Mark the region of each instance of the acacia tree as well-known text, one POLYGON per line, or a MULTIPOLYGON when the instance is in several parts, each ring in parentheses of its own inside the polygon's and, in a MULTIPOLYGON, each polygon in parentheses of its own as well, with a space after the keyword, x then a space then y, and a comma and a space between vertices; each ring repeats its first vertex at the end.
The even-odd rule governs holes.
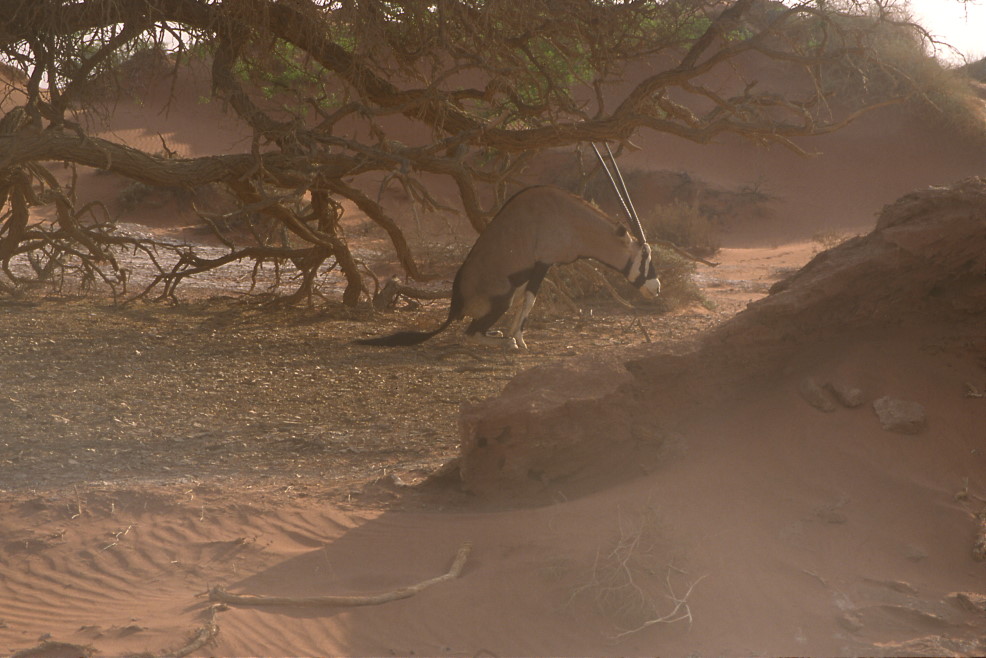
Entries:
POLYGON ((481 230, 526 159, 542 150, 600 141, 622 142, 641 130, 657 130, 702 143, 728 132, 798 150, 795 138, 834 131, 867 109, 910 93, 906 77, 881 57, 878 45, 889 38, 919 41, 921 32, 875 0, 812 1, 786 5, 768 0, 111 0, 0 0, 0 52, 8 67, 18 73, 24 100, 0 119, 0 292, 15 293, 27 282, 68 266, 116 285, 123 274, 114 254, 120 246, 143 250, 154 259, 162 245, 116 234, 108 217, 93 206, 76 207, 72 190, 60 184, 46 163, 64 162, 107 170, 155 187, 221 184, 237 199, 237 213, 263 214, 292 239, 264 237, 211 260, 184 248, 175 262, 162 263, 154 284, 169 296, 182 278, 244 258, 290 263, 304 275, 295 297, 309 294, 318 271, 337 265, 347 280, 342 302, 355 305, 365 290, 364 275, 340 226, 341 199, 349 199, 386 232, 403 269, 414 280, 424 277, 390 211, 373 197, 367 180, 398 179, 419 204, 437 204, 421 179, 439 176, 454 182, 463 210, 476 230, 481 230), (252 145, 241 153, 186 159, 147 152, 89 134, 79 117, 92 109, 92 89, 133 50, 152 45, 179 59, 196 53, 210 62, 213 93, 253 130, 252 145), (745 76, 762 59, 788 71, 782 89, 745 76), (395 119, 419 126, 426 138, 415 144, 400 143, 387 131, 395 119), (851 101, 836 94, 847 79, 878 88, 880 93, 851 101), (54 204, 54 222, 31 222, 31 207, 54 204), (265 84, 293 102, 265 103, 255 90, 265 84), (10 266, 19 257, 35 266, 30 277, 10 266))

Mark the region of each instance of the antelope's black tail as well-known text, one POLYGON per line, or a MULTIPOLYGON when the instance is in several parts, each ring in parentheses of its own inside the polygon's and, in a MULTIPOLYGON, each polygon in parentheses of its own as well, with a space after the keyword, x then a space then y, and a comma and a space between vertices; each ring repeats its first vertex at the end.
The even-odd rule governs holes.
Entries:
POLYGON ((389 347, 397 347, 417 345, 426 341, 446 329, 455 321, 462 318, 462 311, 463 303, 456 284, 453 288, 452 301, 448 316, 444 322, 432 331, 404 331, 381 337, 354 340, 356 344, 389 347))
POLYGON ((446 329, 452 322, 452 318, 450 317, 438 327, 431 331, 404 331, 381 337, 362 339, 358 339, 353 342, 363 345, 391 347, 396 347, 416 345, 424 342, 446 329))
POLYGON ((461 266, 453 282, 450 307, 448 315, 444 322, 432 331, 404 331, 381 337, 354 340, 355 343, 363 345, 389 347, 399 347, 416 345, 424 342, 445 330, 454 322, 464 317, 463 311, 465 305, 460 286, 461 266))

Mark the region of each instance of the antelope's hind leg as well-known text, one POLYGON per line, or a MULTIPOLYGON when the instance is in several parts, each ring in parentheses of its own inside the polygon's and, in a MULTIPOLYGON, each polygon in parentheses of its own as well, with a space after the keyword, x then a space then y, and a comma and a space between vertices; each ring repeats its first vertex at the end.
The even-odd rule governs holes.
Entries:
POLYGON ((509 309, 512 303, 519 292, 521 288, 516 288, 507 294, 491 300, 490 310, 484 315, 473 319, 466 328, 466 338, 473 342, 516 349, 517 345, 513 338, 493 335, 488 332, 493 326, 509 309))
POLYGON ((508 336, 513 339, 519 349, 528 349, 523 337, 523 333, 529 314, 535 303, 541 284, 551 265, 537 263, 526 285, 519 287, 514 297, 523 294, 523 301, 512 321, 508 336))

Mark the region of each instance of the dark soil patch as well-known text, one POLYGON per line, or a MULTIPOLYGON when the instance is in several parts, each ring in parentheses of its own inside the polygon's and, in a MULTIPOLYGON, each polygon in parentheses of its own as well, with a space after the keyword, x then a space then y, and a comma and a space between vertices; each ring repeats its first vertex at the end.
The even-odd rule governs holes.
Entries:
POLYGON ((219 297, 178 305, 140 304, 120 308, 96 299, 50 298, 0 303, 0 381, 5 382, 0 397, 0 488, 9 495, 93 483, 161 484, 235 479, 241 487, 286 488, 347 500, 372 481, 415 482, 457 454, 459 405, 494 395, 521 369, 590 352, 619 350, 651 340, 682 340, 719 321, 722 315, 699 309, 656 317, 616 308, 579 318, 561 316, 534 323, 529 329, 530 351, 519 354, 464 344, 458 331, 450 331, 421 346, 394 350, 352 345, 355 338, 409 326, 434 326, 446 313, 444 304, 381 316, 332 306, 322 309, 278 309, 252 301, 219 297))

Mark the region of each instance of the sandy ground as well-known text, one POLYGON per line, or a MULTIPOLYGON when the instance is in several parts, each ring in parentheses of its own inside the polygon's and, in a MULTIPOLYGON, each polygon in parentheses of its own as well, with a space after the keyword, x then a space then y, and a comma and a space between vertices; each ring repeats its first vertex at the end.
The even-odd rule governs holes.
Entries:
MULTIPOLYGON (((425 348, 398 353, 351 346, 351 338, 382 330, 370 317, 334 317, 329 311, 271 310, 218 299, 171 308, 154 305, 121 309, 89 300, 56 299, 4 304, 0 340, 3 350, 2 524, 0 646, 7 653, 48 640, 95 647, 106 654, 176 649, 201 621, 205 588, 219 583, 234 589, 241 577, 294 568, 284 561, 324 551, 372 523, 416 526, 418 548, 403 552, 404 537, 357 549, 356 557, 389 546, 408 569, 374 575, 370 560, 364 575, 341 575, 351 568, 324 554, 330 580, 304 590, 309 593, 374 590, 407 584, 450 559, 441 537, 450 533, 474 544, 469 568, 489 550, 481 544, 517 521, 462 493, 410 488, 456 455, 458 406, 496 394, 515 372, 537 365, 646 348, 649 340, 687 343, 695 334, 727 318, 822 248, 814 241, 772 249, 726 249, 719 254, 720 267, 699 277, 715 310, 696 307, 663 316, 634 316, 612 310, 582 321, 560 315, 532 324, 529 354, 462 348, 456 335, 444 336, 425 348), (452 532, 463 518, 469 528, 452 532)), ((221 632, 222 643, 203 650, 227 655, 408 652, 445 653, 445 649, 417 639, 357 641, 291 629, 273 635, 246 617, 246 629, 221 632)), ((509 653, 576 653, 586 638, 572 638, 564 650, 547 644, 495 649, 509 653)), ((431 308, 392 319, 393 325, 437 322, 443 309, 431 308)), ((319 628, 326 622, 322 613, 310 611, 301 617, 319 628)), ((282 625, 280 612, 269 621, 282 625)))
MULTIPOLYGON (((101 655, 175 652, 198 632, 213 638, 197 655, 416 655, 731 654, 981 653, 984 611, 966 611, 956 593, 986 590, 986 573, 970 556, 986 471, 983 449, 984 399, 963 397, 967 382, 986 389, 983 367, 968 350, 969 330, 930 325, 819 348, 778 377, 758 384, 729 401, 653 429, 665 446, 657 466, 614 474, 622 482, 582 496, 560 488, 503 502, 418 483, 456 454, 458 404, 496 394, 513 373, 534 365, 647 356, 653 349, 629 317, 611 317, 578 327, 570 317, 531 328, 531 354, 479 353, 457 347, 455 336, 398 356, 348 346, 347 340, 379 325, 303 312, 263 313, 242 306, 124 311, 80 301, 4 308, 4 438, 0 606, 0 647, 5 652, 58 642, 97 649, 101 655), (910 437, 882 431, 869 407, 823 415, 800 398, 797 385, 804 375, 847 377, 874 395, 888 393, 923 402, 932 420, 928 433, 910 437), (213 611, 204 593, 215 585, 236 593, 299 597, 386 592, 440 575, 464 543, 473 546, 462 575, 405 600, 364 608, 258 607, 213 611)), ((645 330, 665 348, 721 322, 819 249, 816 242, 765 249, 723 250, 721 267, 704 280, 717 312, 695 309, 644 319, 645 330)))
MULTIPOLYGON (((330 309, 265 310, 229 299, 119 308, 94 300, 39 299, 0 305, 0 655, 35 648, 33 655, 182 655, 193 646, 192 655, 746 655, 755 654, 982 655, 986 650, 986 563, 974 559, 986 495, 986 368, 982 316, 961 321, 928 311, 877 330, 850 328, 804 344, 767 376, 747 377, 751 363, 719 363, 692 388, 678 389, 650 367, 666 353, 685 353, 827 247, 835 234, 868 233, 880 208, 911 189, 976 173, 983 155, 933 132, 924 133, 885 120, 869 141, 864 126, 818 144, 828 155, 794 165, 786 154, 727 144, 706 150, 659 140, 645 150, 654 169, 678 166, 726 186, 762 181, 780 201, 773 221, 732 230, 715 270, 700 269, 696 279, 712 303, 661 316, 602 309, 587 320, 562 313, 542 318, 529 331, 530 353, 507 354, 462 347, 451 332, 419 348, 397 352, 352 346, 351 339, 400 327, 431 325, 444 315, 440 304, 380 318, 330 309), (628 365, 640 386, 614 402, 641 441, 655 447, 655 459, 588 475, 578 486, 561 481, 480 496, 428 477, 458 454, 460 407, 497 396, 516 374, 541 366, 544 373, 589 373, 601 362, 628 365), (235 594, 300 597, 388 593, 444 574, 466 544, 472 547, 460 574, 404 599, 369 607, 217 606, 206 595, 213 586, 235 594), (864 393, 863 406, 819 412, 799 393, 806 379, 850 382, 864 393), (882 430, 871 403, 883 395, 921 403, 926 427, 913 435, 882 430)), ((122 107, 116 134, 134 142, 163 135, 189 153, 216 148, 217 111, 192 90, 168 113, 139 117, 134 107, 122 107)), ((850 290, 818 325, 862 312, 850 290)), ((158 209, 136 219, 159 228, 167 211, 158 209)), ((754 316, 764 332, 775 328, 767 316, 754 316)))

